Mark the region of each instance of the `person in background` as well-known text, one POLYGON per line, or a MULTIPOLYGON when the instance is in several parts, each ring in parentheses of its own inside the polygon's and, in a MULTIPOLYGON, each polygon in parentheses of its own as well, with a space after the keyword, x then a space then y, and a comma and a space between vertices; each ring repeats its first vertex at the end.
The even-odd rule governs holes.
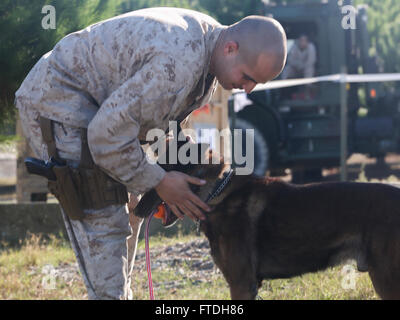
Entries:
MULTIPOLYGON (((290 50, 288 55, 286 67, 282 73, 281 79, 302 78, 310 78, 315 76, 316 53, 316 49, 314 44, 309 41, 308 35, 301 35, 295 42, 295 43, 290 50)), ((311 86, 307 84, 305 94, 306 98, 310 98, 311 86)))

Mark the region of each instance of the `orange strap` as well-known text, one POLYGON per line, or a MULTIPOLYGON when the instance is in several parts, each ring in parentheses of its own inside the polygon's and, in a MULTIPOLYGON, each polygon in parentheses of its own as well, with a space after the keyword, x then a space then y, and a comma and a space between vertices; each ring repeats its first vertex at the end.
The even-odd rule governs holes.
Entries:
POLYGON ((165 218, 166 210, 165 205, 163 203, 158 206, 157 211, 154 215, 155 218, 159 219, 163 219, 165 218))

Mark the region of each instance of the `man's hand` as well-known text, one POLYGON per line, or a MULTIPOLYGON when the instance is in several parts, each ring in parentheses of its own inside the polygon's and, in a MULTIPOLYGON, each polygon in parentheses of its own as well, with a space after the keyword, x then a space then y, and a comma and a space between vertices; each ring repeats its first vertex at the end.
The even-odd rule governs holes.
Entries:
POLYGON ((182 219, 184 214, 194 220, 198 220, 199 219, 204 220, 205 216, 200 209, 206 211, 210 211, 210 208, 198 197, 190 190, 188 183, 199 185, 204 185, 205 181, 185 174, 177 171, 169 171, 155 188, 158 194, 167 204, 177 217, 182 219))

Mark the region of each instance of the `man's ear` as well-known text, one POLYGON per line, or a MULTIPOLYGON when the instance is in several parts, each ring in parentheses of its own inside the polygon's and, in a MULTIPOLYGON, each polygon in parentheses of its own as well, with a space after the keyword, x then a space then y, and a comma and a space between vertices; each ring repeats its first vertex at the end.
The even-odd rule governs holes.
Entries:
POLYGON ((238 52, 239 48, 239 44, 235 41, 229 41, 225 43, 224 48, 224 54, 225 56, 232 55, 236 55, 238 52))

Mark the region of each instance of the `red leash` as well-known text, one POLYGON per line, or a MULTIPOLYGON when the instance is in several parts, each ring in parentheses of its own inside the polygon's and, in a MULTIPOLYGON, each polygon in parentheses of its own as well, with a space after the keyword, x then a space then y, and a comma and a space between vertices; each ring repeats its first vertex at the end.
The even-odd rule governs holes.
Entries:
POLYGON ((149 247, 149 227, 153 216, 156 212, 154 212, 147 218, 146 222, 145 235, 145 248, 146 260, 146 264, 148 279, 148 284, 150 300, 154 300, 153 283, 152 281, 151 268, 150 254, 149 247))
MULTIPOLYGON (((149 229, 150 223, 154 215, 157 219, 162 219, 165 223, 166 215, 166 209, 164 203, 163 203, 158 206, 157 211, 153 211, 147 219, 146 221, 145 236, 145 246, 146 260, 146 264, 148 279, 148 284, 150 300, 155 300, 154 296, 153 285, 151 270, 150 252, 149 245, 149 229)), ((217 184, 212 193, 210 193, 205 202, 207 203, 214 198, 219 195, 226 186, 229 181, 234 174, 234 170, 230 168, 229 172, 225 172, 222 181, 217 184)), ((199 221, 198 228, 201 226, 199 221)))
POLYGON ((149 228, 151 220, 152 220, 153 216, 157 218, 158 219, 162 219, 164 223, 165 222, 166 216, 166 209, 164 203, 163 203, 158 206, 156 211, 153 211, 147 219, 146 221, 145 236, 145 244, 146 262, 146 266, 148 278, 148 284, 150 300, 154 300, 153 283, 152 281, 151 268, 150 250, 149 245, 149 228))

